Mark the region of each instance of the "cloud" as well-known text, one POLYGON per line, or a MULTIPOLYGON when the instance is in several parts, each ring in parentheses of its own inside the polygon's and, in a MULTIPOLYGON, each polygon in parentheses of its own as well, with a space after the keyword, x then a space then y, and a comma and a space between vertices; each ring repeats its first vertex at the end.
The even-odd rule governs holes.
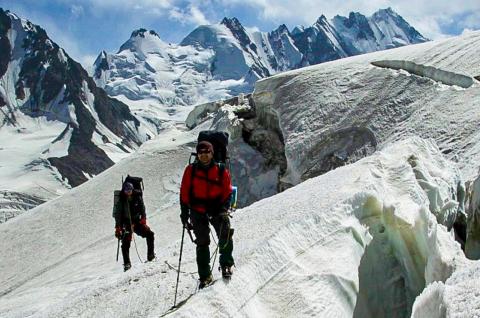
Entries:
POLYGON ((93 65, 97 57, 98 56, 87 54, 79 57, 79 59, 77 60, 89 74, 91 76, 93 76, 94 71, 94 67, 93 65))
POLYGON ((460 23, 460 26, 467 29, 479 29, 480 27, 480 10, 476 12, 473 12, 465 16, 460 23))
POLYGON ((260 29, 258 27, 254 26, 255 27, 245 27, 246 30, 250 33, 260 32, 260 29))
POLYGON ((74 18, 77 18, 83 15, 84 13, 84 9, 81 5, 77 5, 73 4, 72 6, 71 4, 70 11, 71 13, 74 18))
MULTIPOLYGON (((102 1, 94 0, 84 0, 90 5, 97 9, 101 9, 110 10, 112 9, 120 11, 141 10, 146 10, 145 13, 148 14, 148 10, 161 9, 169 9, 173 7, 175 1, 167 0, 100 0, 102 1)), ((66 1, 75 3, 79 1, 71 0, 63 0, 66 1)))
POLYGON ((201 25, 212 24, 205 16, 200 9, 193 5, 189 5, 186 9, 181 9, 177 7, 170 10, 169 18, 176 21, 180 22, 182 24, 192 24, 196 26, 201 25))

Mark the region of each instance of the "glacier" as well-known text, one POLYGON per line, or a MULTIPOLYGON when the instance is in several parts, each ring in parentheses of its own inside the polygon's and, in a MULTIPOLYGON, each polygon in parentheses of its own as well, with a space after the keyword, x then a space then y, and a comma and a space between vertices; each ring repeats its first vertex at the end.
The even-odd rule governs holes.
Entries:
POLYGON ((165 314, 173 304, 181 235, 178 201, 179 182, 199 131, 207 128, 230 131, 233 179, 245 201, 243 207, 234 212, 232 222, 235 232, 235 275, 229 283, 221 281, 197 293, 195 245, 185 242, 178 298, 187 302, 169 316, 182 317, 212 316, 267 317, 431 317, 478 316, 478 262, 466 258, 454 224, 465 217, 467 257, 476 258, 477 249, 475 221, 478 217, 478 157, 479 84, 475 79, 468 88, 442 83, 439 79, 372 65, 377 61, 405 61, 474 78, 480 73, 480 58, 477 53, 480 32, 472 32, 458 37, 358 56, 279 74, 256 83, 253 95, 200 105, 187 119, 190 129, 180 122, 165 122, 160 135, 144 143, 135 153, 79 186, 0 226, 0 317, 132 317, 157 317, 165 314), (132 250, 133 269, 125 273, 115 261, 116 241, 113 235, 112 194, 127 173, 144 177, 148 222, 156 234, 156 262, 142 263, 146 247, 143 240, 135 241, 140 255, 137 260, 132 250))

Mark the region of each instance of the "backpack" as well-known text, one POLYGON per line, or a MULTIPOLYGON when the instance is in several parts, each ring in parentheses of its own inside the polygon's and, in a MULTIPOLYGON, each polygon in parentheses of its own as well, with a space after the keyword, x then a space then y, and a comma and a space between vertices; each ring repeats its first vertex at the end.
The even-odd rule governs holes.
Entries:
POLYGON ((134 187, 134 191, 138 192, 139 190, 143 198, 143 188, 144 190, 143 179, 140 177, 136 177, 128 175, 127 176, 123 182, 122 183, 122 187, 123 189, 123 185, 127 182, 130 182, 134 187))
MULTIPOLYGON (((227 150, 229 135, 227 132, 221 131, 213 131, 207 130, 200 132, 197 139, 197 143, 203 141, 207 141, 211 143, 214 149, 214 155, 213 160, 218 164, 219 168, 219 179, 222 176, 225 169, 230 170, 230 159, 228 155, 228 148, 227 150)), ((188 164, 192 165, 191 180, 191 184, 193 184, 193 180, 196 170, 197 154, 193 151, 188 164), (195 159, 193 163, 191 161, 192 155, 195 159)), ((230 204, 231 208, 236 208, 237 200, 237 188, 235 185, 232 190, 232 196, 230 204)), ((193 198, 193 189, 194 188, 190 187, 190 197, 193 198)))
POLYGON ((226 164, 229 160, 227 148, 228 144, 229 135, 227 132, 219 131, 210 131, 201 131, 198 136, 198 142, 204 141, 208 141, 213 145, 214 151, 214 159, 217 163, 221 163, 226 164))
MULTIPOLYGON (((134 189, 134 192, 138 194, 143 198, 143 188, 144 190, 143 179, 140 177, 136 177, 128 175, 127 176, 123 182, 122 180, 122 187, 123 189, 123 185, 127 182, 129 182, 133 185, 134 189)), ((117 209, 121 196, 121 194, 122 190, 115 190, 114 193, 114 201, 112 215, 115 218, 117 214, 121 212, 117 209)))

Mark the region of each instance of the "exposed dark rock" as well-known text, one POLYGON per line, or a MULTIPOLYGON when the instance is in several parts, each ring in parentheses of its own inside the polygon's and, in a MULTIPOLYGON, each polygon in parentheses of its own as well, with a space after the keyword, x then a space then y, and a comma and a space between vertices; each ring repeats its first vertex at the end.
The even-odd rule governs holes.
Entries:
POLYGON ((464 213, 457 213, 457 216, 455 221, 453 225, 453 227, 455 235, 455 240, 460 243, 462 250, 465 251, 465 245, 467 238, 467 220, 464 213))
POLYGON ((25 98, 25 93, 23 81, 19 80, 16 85, 15 90, 16 98, 20 100, 24 100, 25 98))
MULTIPOLYGON (((335 60, 343 57, 336 49, 325 32, 321 27, 315 25, 311 27, 306 28, 304 32, 293 35, 293 39, 300 52, 304 55, 300 66, 302 66, 318 64, 323 62, 335 60)), ((329 23, 320 19, 316 24, 325 23, 329 23)))
POLYGON ((287 188, 280 181, 281 177, 285 174, 287 167, 287 160, 285 154, 285 148, 283 136, 280 129, 273 129, 267 125, 264 125, 262 120, 256 116, 255 105, 252 95, 251 94, 244 97, 248 100, 250 108, 249 110, 236 113, 237 117, 243 119, 242 124, 242 137, 243 141, 261 154, 264 159, 265 169, 270 170, 276 167, 279 167, 278 181, 277 186, 277 193, 287 188))
POLYGON ((9 41, 7 35, 8 30, 11 28, 11 21, 4 10, 0 8, 0 79, 4 75, 6 71, 11 58, 11 51, 12 49, 9 41))
POLYGON ((148 31, 144 28, 141 28, 132 32, 131 37, 135 37, 139 36, 143 38, 145 37, 145 33, 148 31))
POLYGON ((100 149, 94 145, 91 139, 95 128, 95 121, 90 112, 84 107, 77 104, 81 101, 77 98, 74 102, 75 106, 75 113, 79 125, 73 131, 67 156, 59 158, 48 158, 49 162, 58 169, 62 176, 67 180, 72 187, 78 186, 89 179, 83 174, 97 175, 114 164, 112 160, 100 149))
POLYGON ((258 53, 256 45, 252 42, 246 32, 246 31, 237 18, 234 18, 236 17, 230 19, 225 17, 221 22, 221 24, 225 25, 226 27, 230 29, 235 38, 239 41, 240 44, 245 50, 248 46, 253 52, 258 53))
POLYGON ((356 161, 371 154, 376 150, 377 144, 375 136, 368 128, 358 127, 352 127, 337 131, 321 136, 321 139, 303 158, 302 166, 310 167, 302 173, 302 180, 306 180, 318 176, 336 168, 356 161))
POLYGON ((102 71, 107 71, 109 68, 107 57, 107 53, 104 51, 102 51, 99 55, 95 61, 94 66, 95 64, 95 72, 94 77, 96 78, 100 78, 102 71))

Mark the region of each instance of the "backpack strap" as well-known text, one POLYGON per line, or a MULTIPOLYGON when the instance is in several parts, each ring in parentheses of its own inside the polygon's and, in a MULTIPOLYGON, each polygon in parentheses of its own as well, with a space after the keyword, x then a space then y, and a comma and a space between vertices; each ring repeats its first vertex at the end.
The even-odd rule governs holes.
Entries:
POLYGON ((217 164, 219 168, 218 171, 219 174, 218 175, 220 182, 222 182, 223 175, 225 168, 225 164, 220 162, 218 163, 217 164))
POLYGON ((194 201, 193 187, 193 183, 195 175, 196 169, 196 162, 194 162, 189 165, 192 167, 191 171, 190 186, 189 193, 190 205, 192 205, 194 201))

